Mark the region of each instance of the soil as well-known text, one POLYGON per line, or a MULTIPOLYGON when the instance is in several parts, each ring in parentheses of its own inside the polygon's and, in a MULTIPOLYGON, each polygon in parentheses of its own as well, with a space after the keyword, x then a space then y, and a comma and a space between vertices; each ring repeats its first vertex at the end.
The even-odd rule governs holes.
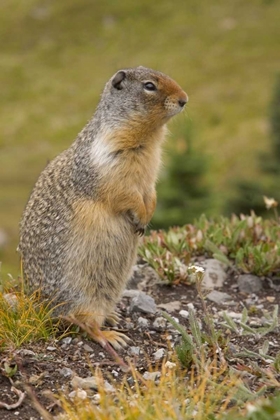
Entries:
MULTIPOLYGON (((11 368, 16 364, 18 369, 16 374, 11 378, 16 389, 24 391, 23 384, 29 384, 33 394, 44 408, 53 415, 59 414, 60 408, 49 397, 49 391, 55 394, 62 392, 68 395, 73 389, 71 385, 71 379, 74 374, 83 378, 94 375, 95 366, 100 366, 104 376, 111 377, 107 380, 112 383, 112 376, 117 382, 123 378, 122 370, 100 346, 82 334, 78 333, 61 339, 54 339, 47 342, 30 343, 18 349, 11 349, 0 354, 1 361, 0 382, 0 403, 13 404, 18 401, 19 396, 12 391, 12 384, 5 371, 4 366, 5 361, 11 368)), ((222 320, 221 311, 225 310, 240 314, 245 306, 251 314, 252 321, 262 320, 264 312, 273 310, 274 306, 280 303, 280 292, 271 287, 271 283, 263 281, 264 286, 258 294, 252 295, 239 293, 235 273, 229 273, 223 287, 217 290, 230 294, 230 298, 227 303, 217 304, 206 300, 208 309, 213 315, 215 322, 215 328, 221 329, 227 342, 225 354, 227 362, 237 369, 249 372, 247 383, 251 390, 258 390, 262 385, 262 377, 256 373, 254 363, 258 362, 259 367, 269 367, 269 363, 263 360, 244 359, 236 355, 245 348, 258 353, 264 341, 268 340, 270 344, 268 354, 274 356, 279 351, 280 345, 279 328, 263 337, 251 335, 247 336, 237 334, 218 325, 222 320)), ((120 326, 125 326, 122 330, 132 341, 128 346, 118 352, 123 359, 132 361, 141 374, 158 364, 154 354, 158 349, 168 350, 168 340, 176 344, 180 342, 180 335, 168 327, 160 329, 153 326, 154 320, 162 315, 158 313, 150 314, 137 312, 129 313, 130 298, 123 298, 118 307, 121 318, 120 326), (149 325, 144 327, 141 321, 140 317, 148 320, 149 325)), ((179 301, 182 305, 178 310, 169 311, 171 315, 177 318, 182 325, 190 332, 188 319, 179 314, 180 310, 188 310, 188 304, 192 303, 198 318, 202 320, 204 316, 201 300, 198 295, 195 285, 180 284, 172 286, 158 285, 146 286, 145 292, 154 298, 157 304, 179 301)), ((5 420, 17 419, 26 420, 36 420, 41 418, 30 399, 27 395, 18 407, 11 410, 0 408, 0 419, 5 420)), ((202 328, 206 327, 202 322, 202 328)))

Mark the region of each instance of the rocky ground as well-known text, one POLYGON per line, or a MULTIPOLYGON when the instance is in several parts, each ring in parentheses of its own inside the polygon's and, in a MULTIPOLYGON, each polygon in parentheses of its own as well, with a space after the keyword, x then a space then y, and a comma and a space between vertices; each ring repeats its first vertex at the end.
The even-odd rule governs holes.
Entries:
MULTIPOLYGON (((87 338, 83 334, 77 333, 47 342, 33 343, 16 350, 11 350, 1 354, 0 393, 0 418, 4 420, 18 419, 25 420, 36 420, 41 418, 30 399, 24 392, 23 384, 29 384, 33 394, 39 400, 41 405, 54 415, 61 410, 50 396, 61 392, 71 398, 78 394, 82 398, 93 392, 93 398, 98 399, 94 375, 95 366, 100 366, 103 374, 108 380, 107 385, 109 393, 124 374, 121 369, 100 346, 87 338), (7 375, 7 365, 11 370, 15 364, 18 368, 17 372, 12 378, 13 384, 7 375)), ((233 271, 228 271, 217 261, 201 259, 198 263, 204 266, 207 287, 215 287, 212 292, 205 292, 207 306, 213 317, 215 328, 224 331, 226 345, 225 352, 227 361, 237 369, 248 371, 247 385, 252 390, 258 390, 262 385, 262 375, 253 374, 253 363, 257 361, 260 367, 268 368, 280 347, 279 327, 274 328, 264 336, 256 332, 270 324, 265 315, 273 310, 280 301, 280 288, 278 279, 261 279, 248 275, 240 276, 233 271), (248 310, 249 316, 247 324, 253 331, 243 336, 241 328, 235 331, 220 325, 225 321, 221 312, 225 311, 238 326, 245 306, 248 310), (255 359, 239 356, 244 349, 258 353, 266 339, 270 345, 265 356, 255 359)), ((119 305, 121 320, 118 328, 132 340, 127 347, 119 352, 124 361, 131 361, 145 378, 149 379, 151 368, 157 369, 162 360, 168 360, 171 348, 180 342, 180 335, 161 314, 162 310, 166 311, 190 332, 189 319, 189 312, 194 309, 197 319, 203 320, 205 311, 195 285, 178 284, 173 286, 163 285, 153 270, 144 263, 135 269, 135 274, 119 305)), ((201 321, 201 329, 205 328, 204 322, 201 321)), ((131 380, 128 372, 127 379, 131 380)))

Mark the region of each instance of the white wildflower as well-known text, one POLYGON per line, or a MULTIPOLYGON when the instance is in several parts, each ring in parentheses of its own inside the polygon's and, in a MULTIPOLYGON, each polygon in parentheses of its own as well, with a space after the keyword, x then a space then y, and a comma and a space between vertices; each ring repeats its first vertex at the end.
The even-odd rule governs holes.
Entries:
POLYGON ((202 267, 194 265, 189 266, 188 268, 196 273, 204 273, 205 269, 202 267))
POLYGON ((274 208, 278 206, 278 202, 273 198, 269 198, 265 196, 263 196, 264 202, 267 209, 269 209, 274 208))

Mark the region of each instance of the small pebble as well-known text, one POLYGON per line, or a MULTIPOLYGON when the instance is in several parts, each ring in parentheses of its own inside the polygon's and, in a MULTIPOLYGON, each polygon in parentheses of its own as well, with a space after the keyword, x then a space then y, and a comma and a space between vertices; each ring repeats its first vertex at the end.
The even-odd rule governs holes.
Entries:
POLYGON ((143 375, 143 377, 146 381, 147 380, 155 381, 160 378, 161 374, 161 372, 159 371, 154 372, 150 372, 146 371, 143 375))
POLYGON ((77 389, 79 390, 75 390, 69 393, 69 398, 73 399, 77 398, 81 398, 79 399, 85 400, 87 397, 87 392, 85 390, 77 389))
POLYGON ((27 349, 24 349, 20 350, 21 357, 22 356, 36 356, 35 352, 32 351, 27 349))
POLYGON ((93 403, 97 405, 100 404, 101 397, 99 393, 96 393, 91 399, 93 403))
POLYGON ((114 377, 118 377, 119 376, 119 372, 115 371, 117 370, 112 370, 112 372, 111 372, 114 377))
POLYGON ((133 329, 134 327, 134 323, 132 322, 126 322, 125 327, 127 329, 133 329))
POLYGON ((166 328, 167 322, 167 320, 165 318, 161 317, 157 317, 154 321, 152 325, 153 325, 154 328, 162 330, 166 328))
POLYGON ((165 363, 165 367, 169 369, 174 369, 176 367, 176 363, 168 361, 165 363))
POLYGON ((144 293, 139 291, 137 295, 138 296, 133 297, 131 301, 130 307, 130 311, 133 312, 137 312, 148 313, 152 314, 156 313, 157 308, 154 299, 150 296, 144 293))
POLYGON ((179 316, 180 314, 183 318, 188 319, 189 317, 189 312, 185 310, 181 310, 179 313, 179 316))
POLYGON ((158 349, 154 354, 153 352, 153 354, 155 361, 161 360, 164 357, 165 353, 165 349, 163 348, 158 349))
POLYGON ((143 327, 148 327, 149 325, 149 320, 145 318, 141 317, 139 317, 137 321, 138 326, 143 327))
POLYGON ((71 377, 73 373, 73 372, 70 368, 64 367, 58 370, 60 371, 58 371, 62 376, 67 377, 71 377))
POLYGON ((163 303, 158 305, 159 308, 163 309, 168 312, 172 312, 180 310, 181 304, 181 302, 179 301, 170 301, 172 302, 163 303))
POLYGON ((91 353, 95 351, 87 344, 84 344, 83 348, 84 348, 85 351, 91 353))
POLYGON ((140 347, 132 346, 128 349, 128 351, 129 355, 134 356, 139 356, 140 352, 140 347))
POLYGON ((96 379, 94 376, 86 377, 88 378, 83 378, 78 376, 74 376, 72 379, 71 384, 73 388, 88 389, 92 389, 97 390, 98 388, 96 379))
POLYGON ((217 304, 225 304, 231 297, 229 294, 215 290, 213 290, 206 296, 208 300, 209 300, 217 304))
POLYGON ((223 313, 225 312, 226 315, 232 318, 237 319, 241 319, 242 317, 242 313, 237 313, 233 311, 220 311, 218 313, 219 316, 223 316, 223 313))
POLYGON ((251 294, 260 292, 262 288, 262 282, 260 278, 254 275, 250 274, 243 274, 238 277, 237 281, 240 293, 244 293, 251 294))
POLYGON ((69 336, 64 338, 60 341, 64 344, 67 345, 69 345, 72 341, 72 337, 69 336))
POLYGON ((57 350, 56 347, 50 346, 48 346, 47 349, 48 351, 52 351, 52 352, 57 350))

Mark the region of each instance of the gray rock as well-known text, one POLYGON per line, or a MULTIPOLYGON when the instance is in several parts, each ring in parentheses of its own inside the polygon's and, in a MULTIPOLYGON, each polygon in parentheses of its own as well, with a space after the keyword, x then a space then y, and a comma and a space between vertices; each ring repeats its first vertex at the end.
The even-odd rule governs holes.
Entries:
POLYGON ((59 372, 62 376, 67 377, 71 377, 73 374, 73 372, 70 368, 64 367, 60 369, 59 368, 59 372))
POLYGON ((212 258, 213 259, 207 259, 204 261, 200 262, 200 264, 204 269, 204 275, 202 284, 203 288, 208 289, 212 289, 222 287, 223 284, 227 276, 226 271, 226 265, 221 262, 217 260, 212 258))
POLYGON ((146 371, 143 375, 143 377, 145 380, 149 380, 154 381, 160 378, 161 374, 161 372, 159 371, 154 372, 150 372, 146 371))
POLYGON ((162 309, 163 309, 168 312, 172 312, 180 310, 181 304, 181 302, 179 301, 170 301, 172 302, 163 303, 158 305, 159 308, 162 309))
POLYGON ((219 316, 223 316, 223 312, 224 313, 231 318, 239 320, 242 318, 242 313, 238 313, 233 311, 222 311, 218 312, 218 314, 219 316))
POLYGON ((189 303, 185 306, 187 306, 188 310, 193 310, 191 311, 196 312, 196 310, 193 304, 194 303, 189 303))
MULTIPOLYGON (((94 376, 83 378, 78 376, 74 376, 71 382, 72 387, 76 389, 79 388, 85 390, 98 390, 98 382, 94 376)), ((104 380, 106 381, 102 382, 103 389, 107 392, 112 393, 110 392, 115 392, 115 389, 108 381, 104 380)))
POLYGON ((140 347, 132 346, 128 349, 128 352, 131 357, 132 356, 139 356, 140 354, 140 347))
POLYGON ((46 349, 49 351, 53 352, 57 350, 56 347, 50 346, 49 345, 46 349))
POLYGON ((21 350, 20 351, 20 355, 23 356, 29 356, 31 357, 36 356, 36 353, 28 349, 23 349, 21 350))
POLYGON ((254 293, 258 293, 262 288, 262 282, 260 278, 254 275, 248 274, 243 274, 238 277, 237 282, 239 289, 240 292, 250 294, 254 293))
POLYGON ((69 394, 69 398, 72 399, 76 399, 76 398, 84 400, 88 397, 86 396, 88 396, 86 391, 81 389, 76 389, 78 390, 71 391, 69 394))
POLYGON ((149 320, 145 318, 141 317, 139 317, 137 321, 138 326, 146 328, 149 327, 149 320))
POLYGON ((161 360, 165 355, 165 349, 163 348, 158 349, 154 354, 153 352, 153 354, 155 361, 161 360))
POLYGON ((181 310, 179 313, 179 316, 180 314, 183 318, 188 319, 189 317, 189 312, 185 310, 181 310))
POLYGON ((128 288, 126 289, 137 289, 142 290, 148 286, 146 285, 152 286, 156 284, 161 283, 160 277, 159 276, 153 268, 146 263, 144 264, 138 264, 133 267, 133 272, 132 276, 128 282, 126 287, 128 288))
POLYGON ((72 341, 72 337, 68 336, 69 337, 65 337, 61 340, 61 344, 62 343, 66 345, 69 345, 72 341))
POLYGON ((133 298, 138 296, 140 292, 138 290, 134 290, 130 289, 131 290, 125 289, 123 292, 122 297, 127 298, 133 298))
POLYGON ((224 303, 232 298, 231 297, 229 294, 221 292, 214 290, 213 290, 206 296, 208 300, 209 300, 216 303, 216 304, 220 304, 224 303))
POLYGON ((134 327, 134 323, 130 321, 129 321, 125 323, 125 329, 133 329, 134 327))
POLYGON ((87 344, 84 344, 83 347, 85 351, 90 353, 95 351, 87 344))
POLYGON ((132 298, 129 310, 130 309, 131 312, 137 312, 148 313, 152 314, 156 313, 157 307, 155 302, 153 298, 147 295, 143 292, 138 292, 138 295, 132 298))
POLYGON ((154 321, 153 324, 152 324, 155 329, 159 330, 163 330, 165 329, 167 324, 167 320, 165 318, 161 317, 157 317, 154 321))

